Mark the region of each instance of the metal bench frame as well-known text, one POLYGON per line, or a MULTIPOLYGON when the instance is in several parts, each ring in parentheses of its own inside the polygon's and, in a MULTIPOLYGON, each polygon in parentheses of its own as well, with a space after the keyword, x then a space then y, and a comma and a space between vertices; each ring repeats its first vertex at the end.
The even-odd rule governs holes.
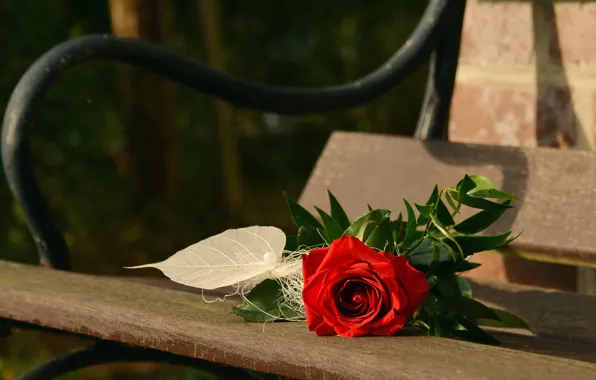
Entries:
MULTIPOLYGON (((56 227, 44 196, 38 187, 29 158, 28 130, 33 122, 34 111, 48 88, 62 72, 75 65, 89 60, 112 60, 149 70, 199 91, 243 108, 294 116, 327 112, 361 105, 385 93, 414 72, 430 57, 431 59, 427 88, 415 135, 418 139, 445 139, 458 59, 466 0, 430 0, 426 10, 413 33, 396 53, 375 71, 350 83, 317 89, 292 88, 269 86, 250 82, 213 69, 166 48, 144 41, 107 35, 92 35, 65 42, 51 49, 38 59, 21 78, 13 92, 5 112, 2 134, 2 159, 5 173, 12 193, 21 208, 36 246, 42 265, 62 270, 71 270, 70 256, 62 232, 56 227)), ((46 379, 89 366, 116 361, 151 361, 190 365, 235 378, 256 376, 249 372, 159 351, 125 346, 111 342, 99 341, 92 347, 57 358, 24 375, 21 379, 46 379)), ((12 327, 41 328, 30 325, 11 323, 12 327)))

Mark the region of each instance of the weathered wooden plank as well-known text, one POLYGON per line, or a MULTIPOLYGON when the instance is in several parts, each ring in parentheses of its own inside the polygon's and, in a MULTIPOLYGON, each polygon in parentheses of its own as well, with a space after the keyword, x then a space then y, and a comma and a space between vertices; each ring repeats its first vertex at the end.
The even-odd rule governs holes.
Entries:
POLYGON ((508 310, 521 317, 531 325, 533 332, 542 337, 553 337, 563 340, 581 341, 596 344, 596 297, 579 294, 513 284, 471 281, 473 296, 488 305, 508 310))
MULTIPOLYGON (((533 333, 541 337, 552 338, 560 342, 561 340, 579 342, 596 345, 596 297, 579 294, 521 285, 474 280, 470 281, 475 298, 490 306, 511 311, 522 318, 531 325, 533 333)), ((167 279, 155 277, 111 277, 111 278, 141 283, 156 287, 201 294, 201 290, 175 283, 167 279)), ((206 298, 212 298, 218 295, 221 296, 227 292, 216 291, 214 295, 211 291, 206 298)), ((231 304, 236 304, 241 301, 237 298, 230 298, 231 304)), ((517 330, 516 334, 527 334, 517 330)), ((234 290, 230 288, 228 294, 234 290)))
POLYGON ((596 208, 596 157, 593 153, 545 148, 520 148, 450 143, 438 141, 419 141, 403 137, 344 132, 335 132, 328 142, 299 201, 311 210, 314 204, 325 208, 321 201, 326 198, 326 191, 330 188, 352 219, 365 213, 370 202, 374 208, 387 208, 396 212, 404 210, 402 198, 419 203, 425 202, 436 183, 441 187, 452 186, 466 174, 480 174, 491 178, 497 186, 518 196, 522 201, 490 228, 488 232, 502 232, 512 228, 514 232, 523 231, 523 235, 510 246, 515 250, 544 255, 543 260, 574 264, 583 264, 596 267, 596 219, 593 212, 596 208))
MULTIPOLYGON (((226 312, 228 305, 203 303, 200 295, 117 279, 63 272, 0 261, 0 317, 131 344, 158 349, 192 357, 304 379, 417 379, 421 378, 444 379, 558 379, 563 377, 577 379, 592 379, 596 370, 595 347, 530 337, 501 335, 509 348, 493 347, 446 339, 410 335, 397 338, 367 338, 345 339, 334 337, 318 337, 308 331, 304 323, 250 324, 226 312), (576 360, 558 357, 562 346, 566 348, 565 356, 576 360), (521 350, 540 351, 541 355, 521 350)), ((588 318, 594 323, 594 314, 583 315, 579 306, 575 318, 588 318)))

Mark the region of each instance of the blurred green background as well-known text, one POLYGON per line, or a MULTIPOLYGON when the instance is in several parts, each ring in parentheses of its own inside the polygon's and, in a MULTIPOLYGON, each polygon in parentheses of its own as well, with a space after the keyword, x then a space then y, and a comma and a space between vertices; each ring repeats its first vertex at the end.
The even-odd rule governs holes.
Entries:
MULTIPOLYGON (((32 160, 43 189, 70 248, 75 271, 125 276, 123 266, 161 260, 183 247, 229 227, 259 224, 277 225, 289 231, 293 228, 281 193, 282 189, 297 198, 331 130, 351 130, 397 134, 411 134, 418 115, 426 77, 426 66, 384 96, 358 108, 309 117, 291 118, 238 109, 141 71, 107 62, 88 62, 67 71, 51 88, 38 111, 32 133, 32 160)), ((58 43, 92 33, 113 33, 151 40, 246 79, 270 84, 312 87, 344 83, 371 72, 397 50, 412 31, 423 11, 426 2, 380 0, 373 3, 358 1, 304 0, 300 2, 188 0, 0 0, 0 53, 3 66, 0 75, 0 102, 5 106, 20 76, 40 55, 58 43)), ((32 366, 83 344, 78 340, 31 332, 16 332, 11 338, 0 340, 0 378, 11 380, 32 366)), ((37 255, 20 213, 4 181, 0 187, 1 259, 37 264, 37 255)), ((102 366, 70 375, 69 379, 126 378, 200 379, 210 377, 193 370, 148 364, 102 366)))

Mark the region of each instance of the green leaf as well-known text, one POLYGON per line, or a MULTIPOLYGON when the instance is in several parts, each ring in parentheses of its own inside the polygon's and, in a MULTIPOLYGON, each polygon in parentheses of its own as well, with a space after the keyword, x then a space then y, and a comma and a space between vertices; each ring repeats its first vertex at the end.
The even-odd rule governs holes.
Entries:
POLYGON ((429 270, 429 274, 440 276, 446 276, 452 274, 464 272, 475 269, 481 265, 477 263, 468 262, 468 260, 460 260, 456 262, 450 260, 448 261, 439 262, 437 266, 429 270))
POLYGON ((307 247, 309 248, 325 246, 329 242, 326 242, 324 238, 323 231, 315 228, 311 226, 304 226, 299 229, 297 241, 298 243, 298 247, 307 247))
POLYGON ((431 329, 429 331, 429 335, 436 336, 440 336, 447 337, 453 334, 454 330, 459 327, 454 321, 440 314, 436 314, 431 317, 430 321, 431 321, 430 325, 431 329))
POLYGON ((491 236, 455 236, 455 239, 461 248, 465 257, 469 256, 475 253, 492 250, 505 246, 510 241, 506 239, 510 236, 511 232, 508 232, 504 234, 491 236))
POLYGON ((381 222, 372 222, 366 226, 362 235, 362 237, 359 236, 359 237, 363 242, 367 240, 372 232, 375 230, 380 223, 381 222))
POLYGON ((370 233, 380 222, 383 219, 390 216, 391 210, 378 209, 370 212, 366 214, 359 218, 355 221, 344 231, 343 236, 353 236, 358 237, 361 241, 365 241, 366 237, 366 232, 370 233))
POLYGON ((470 176, 465 176, 470 179, 474 184, 473 190, 475 191, 486 190, 494 189, 494 185, 492 181, 488 178, 483 176, 477 175, 468 175, 470 176))
POLYGON ((417 222, 416 217, 414 211, 412 207, 407 200, 403 199, 405 204, 407 212, 407 225, 404 239, 401 243, 404 249, 408 249, 416 240, 416 226, 417 222))
POLYGON ((428 218, 434 206, 435 205, 423 205, 415 204, 415 206, 418 210, 421 216, 428 218))
POLYGON ((511 208, 511 206, 504 206, 503 204, 490 201, 480 198, 475 198, 465 194, 451 193, 452 196, 460 203, 472 208, 480 209, 484 210, 505 209, 511 208))
POLYGON ((455 223, 449 211, 440 197, 437 186, 435 186, 432 194, 426 204, 424 205, 415 204, 415 206, 418 210, 420 214, 417 224, 419 226, 425 225, 428 221, 432 212, 436 215, 443 225, 448 226, 455 224, 455 223))
POLYGON ((372 248, 375 248, 379 250, 386 250, 388 246, 392 252, 393 248, 393 231, 391 222, 388 217, 382 220, 379 224, 370 234, 366 240, 365 244, 372 248))
POLYGON ((449 191, 446 191, 445 193, 445 197, 451 208, 457 213, 459 213, 460 209, 459 205, 455 203, 452 196, 451 196, 449 191))
POLYGON ((498 340, 488 333, 483 330, 475 324, 469 320, 462 316, 454 315, 453 320, 459 324, 467 330, 456 330, 452 332, 454 336, 455 335, 474 342, 493 345, 497 345, 501 343, 498 340))
POLYGON ((347 229, 350 225, 350 222, 344 210, 333 194, 329 190, 328 192, 330 204, 331 217, 338 222, 342 229, 343 230, 347 229))
POLYGON ((436 276, 432 275, 427 278, 427 283, 429 286, 429 288, 433 288, 436 284, 438 280, 438 278, 436 276))
MULTIPOLYGON (((457 251, 463 260, 464 254, 462 249, 457 241, 454 237, 447 229, 438 219, 435 215, 431 215, 431 220, 436 228, 448 239, 454 244, 457 251)), ((459 259, 454 255, 453 259, 456 261, 459 259)))
POLYGON ((467 194, 473 197, 482 198, 504 199, 509 200, 516 200, 517 198, 513 195, 500 190, 494 188, 494 185, 492 181, 486 177, 481 176, 477 175, 472 175, 468 177, 474 182, 475 186, 473 189, 468 191, 467 194))
POLYGON ((445 334, 442 329, 441 322, 438 315, 433 315, 432 320, 428 334, 430 336, 434 336, 438 337, 445 336, 445 334))
POLYGON ((531 331, 530 327, 520 318, 515 315, 504 310, 492 308, 491 309, 500 319, 500 321, 489 319, 484 319, 480 318, 475 321, 481 326, 485 326, 505 328, 510 328, 523 329, 531 331))
POLYGON ((459 202, 467 206, 474 208, 486 210, 497 209, 509 208, 512 206, 506 206, 500 203, 496 203, 482 198, 473 197, 468 194, 471 191, 477 188, 477 184, 468 176, 466 175, 462 181, 461 180, 455 191, 452 189, 449 190, 454 198, 459 202))
POLYGON ((432 238, 424 237, 420 243, 410 251, 408 255, 410 260, 411 265, 424 271, 428 267, 430 267, 433 262, 435 254, 435 246, 439 251, 439 256, 438 263, 448 261, 453 263, 453 259, 450 253, 442 244, 438 243, 434 246, 432 238))
POLYGON ((454 262, 458 262, 463 260, 458 259, 461 254, 462 253, 456 253, 453 247, 450 246, 450 244, 454 244, 449 240, 444 238, 442 239, 434 239, 442 245, 448 250, 451 255, 453 263, 454 262))
POLYGON ((405 233, 407 224, 403 222, 403 220, 402 213, 400 212, 398 217, 396 220, 392 222, 393 226, 394 234, 394 240, 396 244, 400 244, 405 236, 405 233))
POLYGON ((291 214, 292 218, 294 222, 298 227, 309 226, 323 229, 323 227, 317 219, 309 212, 290 197, 284 192, 283 194, 285 198, 291 214))
POLYGON ((494 189, 488 190, 475 190, 469 193, 470 196, 475 197, 482 198, 503 199, 511 201, 512 200, 518 200, 518 198, 513 195, 500 190, 494 189))
POLYGON ((508 240, 501 246, 504 247, 508 245, 512 242, 518 238, 520 237, 523 232, 523 231, 521 232, 517 235, 513 237, 508 239, 508 240))
POLYGON ((286 251, 294 252, 294 251, 298 250, 298 236, 287 236, 286 239, 286 243, 284 249, 286 251))
POLYGON ((400 212, 397 219, 393 222, 396 223, 402 223, 403 221, 403 216, 401 212, 400 212))
POLYGON ((440 262, 441 257, 441 253, 440 244, 435 242, 434 240, 431 240, 433 251, 432 261, 430 265, 430 272, 433 272, 437 267, 440 262))
POLYGON ((250 307, 256 309, 264 309, 268 310, 275 306, 275 302, 281 289, 280 285, 277 281, 270 279, 266 279, 258 284, 252 289, 247 298, 250 302, 250 307))
POLYGON ((425 205, 422 206, 418 205, 414 205, 419 209, 420 215, 418 219, 418 226, 422 226, 428 223, 429 217, 430 212, 435 204, 439 196, 439 192, 438 187, 436 184, 431 195, 425 204, 425 205), (424 211, 420 211, 419 207, 422 207, 429 210, 428 212, 424 211))
POLYGON ((431 195, 428 200, 427 199, 426 205, 432 205, 436 203, 436 202, 439 198, 439 190, 437 185, 436 184, 431 195))
POLYGON ((475 300, 464 296, 442 296, 439 298, 436 306, 439 311, 446 312, 451 312, 466 317, 490 319, 500 321, 499 316, 493 312, 490 308, 475 300))
POLYGON ((464 272, 472 270, 477 268, 482 265, 479 263, 474 263, 467 260, 462 260, 455 263, 453 263, 453 269, 452 267, 453 272, 464 272))
POLYGON ((452 296, 472 298, 472 290, 470 285, 468 281, 464 278, 454 274, 455 273, 449 273, 451 274, 439 276, 437 281, 436 286, 442 296, 452 296))
MULTIPOLYGON (((506 210, 505 208, 501 209, 483 210, 459 223, 454 226, 454 230, 460 233, 465 234, 474 234, 483 231, 499 219, 503 214, 506 210)), ((508 206, 511 202, 508 200, 503 203, 508 206)))
POLYGON ((456 276, 456 278, 457 284, 460 290, 460 294, 465 297, 469 298, 473 297, 472 293, 472 289, 470 284, 468 280, 465 278, 460 276, 456 276))
POLYGON ((232 308, 232 312, 244 318, 245 320, 253 322, 261 322, 292 319, 298 317, 296 313, 290 309, 279 305, 278 301, 281 295, 281 286, 276 280, 267 279, 258 284, 249 294, 243 304, 232 308))
POLYGON ((325 230, 329 239, 329 243, 337 239, 342 236, 344 230, 341 227, 337 221, 324 211, 317 207, 315 208, 321 217, 325 230))
POLYGON ((451 226, 455 224, 455 222, 449 211, 442 200, 440 198, 437 205, 436 214, 436 215, 438 219, 443 225, 447 227, 451 226))

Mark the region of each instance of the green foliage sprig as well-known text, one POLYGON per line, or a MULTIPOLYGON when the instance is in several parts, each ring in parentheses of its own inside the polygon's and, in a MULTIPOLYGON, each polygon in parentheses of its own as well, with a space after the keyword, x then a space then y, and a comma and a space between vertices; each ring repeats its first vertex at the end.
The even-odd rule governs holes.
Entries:
MULTIPOLYGON (((354 221, 350 222, 345 212, 333 194, 329 191, 330 214, 316 207, 320 221, 290 197, 284 194, 293 220, 298 228, 298 234, 288 238, 285 249, 289 251, 327 246, 342 236, 354 236, 373 248, 409 258, 411 265, 424 273, 431 288, 427 298, 409 323, 427 331, 429 335, 459 337, 480 343, 497 344, 497 340, 479 326, 485 326, 530 329, 521 319, 505 311, 488 307, 473 299, 470 284, 460 273, 477 268, 480 264, 470 262, 468 258, 475 253, 503 248, 519 236, 511 237, 511 231, 496 235, 477 235, 498 220, 517 198, 513 195, 497 189, 488 178, 475 175, 466 176, 455 186, 439 190, 436 185, 426 204, 411 204, 404 199, 406 214, 399 213, 396 219, 391 219, 391 210, 369 208, 369 212, 354 221), (455 221, 464 206, 478 210, 475 214, 461 221, 455 221)), ((248 301, 232 311, 250 321, 293 319, 296 315, 289 310, 285 310, 277 303, 281 296, 279 284, 273 280, 266 280, 257 286, 248 296, 248 301), (259 310, 269 310, 266 319, 259 310)))

